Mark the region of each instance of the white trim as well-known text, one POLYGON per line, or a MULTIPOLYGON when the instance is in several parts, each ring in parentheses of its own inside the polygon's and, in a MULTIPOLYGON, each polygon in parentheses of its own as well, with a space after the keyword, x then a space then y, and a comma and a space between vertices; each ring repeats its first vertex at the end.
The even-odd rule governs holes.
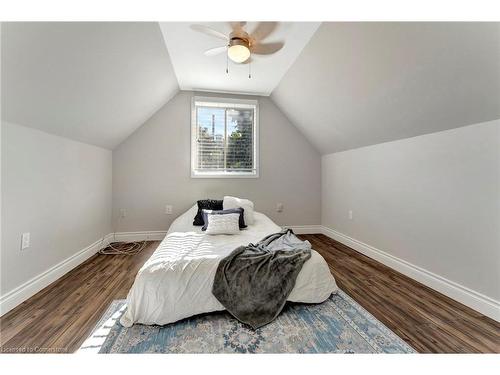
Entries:
POLYGON ((293 230, 295 234, 315 234, 322 233, 322 226, 320 225, 291 225, 286 225, 282 227, 284 228, 288 228, 293 230))
POLYGON ((259 101, 251 99, 226 98, 222 97, 211 97, 193 96, 191 100, 191 120, 190 143, 191 147, 190 154, 190 174, 191 178, 207 178, 211 179, 228 178, 260 178, 259 165, 260 142, 259 133, 259 101), (196 153, 196 143, 195 136, 197 133, 197 122, 196 103, 201 102, 205 104, 213 103, 215 108, 221 103, 223 108, 233 105, 246 107, 254 109, 254 127, 253 132, 254 150, 253 160, 254 158, 254 167, 253 172, 195 172, 197 154, 196 153))
POLYGON ((321 226, 322 234, 344 244, 369 257, 439 292, 497 321, 500 321, 500 301, 496 300, 441 276, 389 254, 381 250, 327 227, 321 226))
MULTIPOLYGON (((445 278, 410 263, 332 229, 319 225, 309 225, 295 226, 282 226, 293 229, 296 234, 310 234, 321 233, 342 243, 367 256, 378 261, 427 286, 438 291, 495 320, 500 322, 500 302, 445 278)), ((92 244, 46 271, 0 297, 0 317, 79 265, 96 253, 102 247, 106 246, 113 241, 122 241, 161 240, 166 236, 167 231, 141 231, 137 232, 124 232, 110 233, 92 244)))
POLYGON ((201 106, 212 106, 216 108, 225 108, 229 106, 232 106, 244 108, 254 108, 258 106, 258 100, 252 99, 245 99, 224 97, 210 96, 193 96, 194 102, 199 102, 201 106))
POLYGON ((149 241, 162 240, 165 236, 167 231, 142 231, 140 232, 123 232, 111 233, 98 240, 44 272, 34 277, 23 284, 10 291, 5 294, 0 296, 0 316, 5 314, 55 281, 88 259, 95 254, 102 248, 114 241, 132 241, 151 240, 149 241))
POLYGON ((253 92, 239 91, 217 90, 208 89, 196 88, 197 87, 190 88, 186 87, 181 90, 182 91, 190 91, 194 92, 205 93, 231 95, 253 96, 260 97, 258 96, 269 97, 271 94, 271 92, 253 92))
POLYGON ((44 288, 76 267, 95 254, 103 247, 107 246, 110 235, 108 234, 85 248, 42 273, 29 280, 23 284, 8 292, 0 297, 0 317, 40 291, 44 288))
POLYGON ((110 236, 110 240, 115 241, 127 242, 136 241, 145 241, 143 240, 152 241, 159 241, 163 240, 167 233, 166 231, 139 231, 137 232, 117 232, 108 236, 110 236))
POLYGON ((229 172, 225 171, 217 172, 197 172, 192 169, 191 172, 191 178, 206 178, 210 179, 231 178, 259 178, 259 173, 257 169, 253 172, 229 172))

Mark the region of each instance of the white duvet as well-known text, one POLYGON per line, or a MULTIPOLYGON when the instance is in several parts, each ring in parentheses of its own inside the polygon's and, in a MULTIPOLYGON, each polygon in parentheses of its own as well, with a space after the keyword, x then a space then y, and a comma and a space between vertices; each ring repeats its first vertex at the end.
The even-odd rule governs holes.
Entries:
MULTIPOLYGON (((238 246, 257 242, 268 234, 278 232, 282 229, 263 214, 255 212, 255 223, 236 235, 208 235, 201 231, 201 227, 193 227, 192 222, 197 210, 196 205, 173 222, 165 238, 149 259, 139 271, 127 298, 127 309, 120 321, 122 325, 129 327, 136 323, 165 325, 201 313, 223 310, 225 309, 211 293, 213 281, 219 261, 238 246)), ((311 258, 305 263, 297 278, 295 286, 287 300, 295 302, 316 303, 322 302, 338 289, 324 258, 313 250, 311 258)))

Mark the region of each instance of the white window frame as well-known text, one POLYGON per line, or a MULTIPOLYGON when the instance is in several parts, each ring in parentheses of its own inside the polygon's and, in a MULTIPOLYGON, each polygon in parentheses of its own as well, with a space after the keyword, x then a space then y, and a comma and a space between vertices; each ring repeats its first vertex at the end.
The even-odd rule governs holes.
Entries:
POLYGON ((259 108, 257 100, 252 100, 218 97, 209 97, 193 96, 191 104, 191 167, 191 178, 259 178, 259 108), (253 154, 255 169, 253 172, 230 172, 226 171, 210 172, 202 172, 196 171, 197 159, 197 117, 196 104, 199 103, 209 106, 223 108, 233 105, 237 105, 250 107, 254 109, 253 150, 253 154))

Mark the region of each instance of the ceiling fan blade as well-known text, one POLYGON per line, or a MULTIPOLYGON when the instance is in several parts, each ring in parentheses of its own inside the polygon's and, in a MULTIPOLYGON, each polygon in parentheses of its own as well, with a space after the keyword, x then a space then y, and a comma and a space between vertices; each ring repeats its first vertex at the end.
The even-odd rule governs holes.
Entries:
POLYGON ((255 54, 263 55, 267 55, 275 53, 282 49, 284 45, 284 42, 275 42, 271 43, 257 44, 251 47, 251 52, 255 54))
POLYGON ((190 26, 192 30, 221 39, 227 41, 230 39, 224 34, 220 32, 206 26, 197 24, 194 24, 190 26))
POLYGON ((227 46, 220 46, 222 47, 217 47, 206 50, 204 53, 207 56, 214 56, 224 52, 227 50, 227 46))
POLYGON ((239 21, 241 22, 229 22, 230 27, 235 31, 237 30, 241 30, 247 23, 243 21, 239 21))
POLYGON ((278 22, 260 22, 252 33, 250 33, 250 36, 257 41, 260 41, 268 37, 277 28, 278 24, 278 22))

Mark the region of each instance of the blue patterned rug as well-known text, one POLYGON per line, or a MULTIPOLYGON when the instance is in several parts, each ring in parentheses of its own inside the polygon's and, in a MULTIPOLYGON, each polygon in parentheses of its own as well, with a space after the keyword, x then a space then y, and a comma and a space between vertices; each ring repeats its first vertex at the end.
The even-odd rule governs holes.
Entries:
POLYGON ((126 309, 125 300, 117 300, 112 303, 90 336, 82 345, 78 352, 111 353, 415 353, 412 348, 341 290, 322 304, 287 304, 277 319, 271 323, 254 331, 243 325, 226 312, 219 312, 202 315, 164 326, 147 326, 137 324, 129 328, 122 327, 118 320, 126 309))

